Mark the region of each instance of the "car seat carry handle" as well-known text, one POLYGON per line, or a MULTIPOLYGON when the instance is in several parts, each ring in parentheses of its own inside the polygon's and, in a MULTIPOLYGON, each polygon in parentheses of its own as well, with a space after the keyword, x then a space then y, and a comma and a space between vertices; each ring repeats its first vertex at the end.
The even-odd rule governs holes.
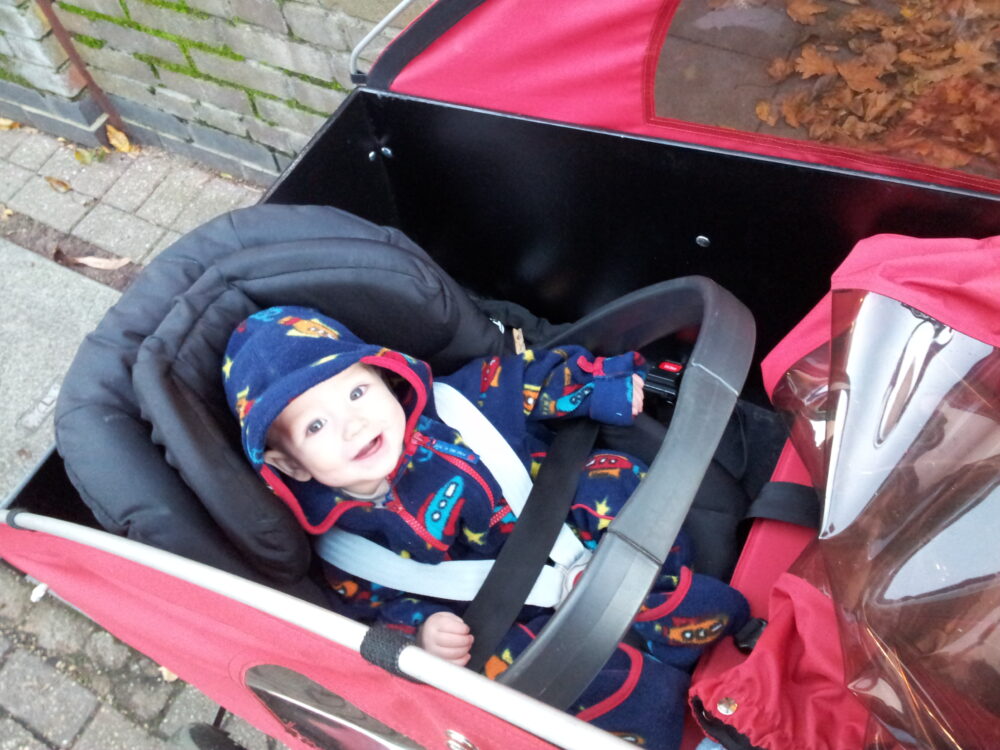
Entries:
POLYGON ((656 579, 685 518, 722 435, 748 371, 754 347, 755 327, 750 311, 731 294, 707 278, 692 276, 656 284, 632 293, 576 323, 544 346, 551 347, 572 341, 595 351, 639 349, 655 340, 697 324, 701 328, 686 369, 669 430, 645 478, 603 536, 592 561, 569 596, 530 645, 498 679, 508 685, 561 709, 569 708, 610 658, 656 579))

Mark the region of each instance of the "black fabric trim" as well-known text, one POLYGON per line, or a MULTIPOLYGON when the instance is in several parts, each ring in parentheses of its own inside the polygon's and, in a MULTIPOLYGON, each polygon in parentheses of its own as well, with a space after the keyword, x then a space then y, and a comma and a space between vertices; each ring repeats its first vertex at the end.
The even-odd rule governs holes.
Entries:
POLYGON ((746 519, 761 518, 784 521, 812 529, 818 529, 820 523, 821 513, 819 498, 814 488, 804 485, 788 482, 768 482, 751 505, 746 515, 746 519))
POLYGON ((18 524, 16 520, 17 516, 26 511, 17 509, 13 509, 8 511, 6 519, 6 523, 11 529, 27 531, 28 530, 18 524))
POLYGON ((750 743, 748 738, 706 711, 703 704, 699 698, 693 697, 690 702, 696 719, 707 735, 728 750, 764 750, 750 743))
POLYGON ((475 671, 481 670, 516 619, 544 565, 566 518, 579 481, 582 467, 597 440, 598 424, 589 419, 583 418, 567 422, 555 436, 512 533, 504 544, 480 590, 463 615, 475 638, 467 666, 475 671))
POLYGON ((378 59, 367 75, 367 87, 375 90, 388 91, 395 78, 406 66, 429 46, 477 7, 486 0, 441 0, 432 6, 389 45, 378 59))
POLYGON ((402 632, 383 625, 372 625, 364 637, 360 646, 360 654, 367 661, 387 671, 392 674, 416 682, 399 669, 399 657, 403 649, 410 645, 414 645, 414 641, 402 632))

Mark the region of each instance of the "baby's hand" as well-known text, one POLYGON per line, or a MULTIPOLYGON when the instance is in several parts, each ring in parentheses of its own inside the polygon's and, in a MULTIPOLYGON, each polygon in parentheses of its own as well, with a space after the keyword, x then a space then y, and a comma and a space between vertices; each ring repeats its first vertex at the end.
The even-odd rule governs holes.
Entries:
POLYGON ((420 628, 417 634, 417 645, 435 655, 459 666, 464 666, 469 660, 473 637, 467 624, 458 616, 449 612, 437 612, 429 617, 420 628))
POLYGON ((633 373, 632 378, 632 417, 634 418, 642 412, 644 403, 643 378, 640 375, 633 373))

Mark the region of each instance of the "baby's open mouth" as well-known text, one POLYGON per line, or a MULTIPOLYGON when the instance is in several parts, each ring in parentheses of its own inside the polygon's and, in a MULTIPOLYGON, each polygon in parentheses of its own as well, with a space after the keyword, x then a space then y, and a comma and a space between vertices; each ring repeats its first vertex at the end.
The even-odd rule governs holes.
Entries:
POLYGON ((382 434, 379 434, 369 442, 355 455, 354 460, 362 460, 376 453, 382 445, 383 439, 382 434))

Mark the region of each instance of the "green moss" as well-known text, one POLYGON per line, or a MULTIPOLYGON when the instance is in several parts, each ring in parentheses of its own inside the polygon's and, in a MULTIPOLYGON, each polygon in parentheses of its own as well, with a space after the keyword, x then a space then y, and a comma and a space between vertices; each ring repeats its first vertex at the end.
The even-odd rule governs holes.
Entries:
POLYGON ((7 58, 0 56, 0 80, 6 81, 28 88, 37 90, 29 81, 11 70, 6 66, 10 64, 7 58))
POLYGON ((73 38, 75 42, 94 49, 101 49, 107 44, 106 41, 85 35, 81 34, 74 34, 73 38))
POLYGON ((289 70, 275 66, 262 63, 265 66, 279 71, 287 76, 296 78, 315 86, 323 88, 347 93, 347 89, 335 80, 325 80, 294 71, 289 70))
MULTIPOLYGON (((90 20, 107 22, 169 41, 179 45, 185 54, 188 48, 195 48, 221 56, 240 61, 245 59, 224 45, 216 46, 185 38, 172 33, 146 26, 127 18, 112 17, 98 12, 61 2, 60 9, 79 15, 90 20)), ((197 13, 188 9, 189 13, 198 17, 211 18, 206 14, 197 13)), ((175 10, 172 3, 163 3, 175 10)), ((160 2, 149 2, 153 5, 160 5, 160 2)))
POLYGON ((205 19, 211 18, 210 14, 191 8, 184 2, 170 2, 167 0, 138 0, 145 4, 189 15, 196 18, 205 19))

